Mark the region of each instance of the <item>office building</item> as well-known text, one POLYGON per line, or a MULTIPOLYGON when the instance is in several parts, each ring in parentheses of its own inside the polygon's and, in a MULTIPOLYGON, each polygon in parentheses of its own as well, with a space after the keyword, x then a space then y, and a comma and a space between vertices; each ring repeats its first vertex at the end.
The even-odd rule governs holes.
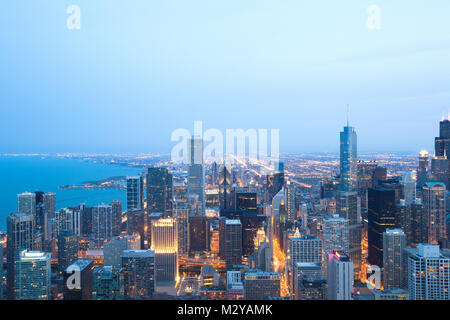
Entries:
POLYGON ((437 239, 441 237, 447 238, 446 221, 446 211, 445 192, 446 188, 444 184, 440 182, 427 182, 423 187, 423 201, 425 209, 428 228, 428 243, 437 243, 437 239))
POLYGON ((176 281, 178 269, 177 258, 178 257, 177 252, 178 251, 176 221, 172 218, 163 218, 152 222, 151 226, 152 230, 151 245, 151 249, 154 253, 155 261, 155 278, 156 284, 167 282, 172 282, 176 281))
POLYGON ((245 299, 248 300, 263 300, 269 297, 280 297, 280 277, 279 273, 271 272, 259 272, 250 272, 246 273, 244 277, 245 299))
POLYGON ((24 250, 19 250, 16 252, 15 267, 15 300, 50 300, 51 269, 51 257, 50 253, 47 253, 35 251, 24 250))
POLYGON ((173 180, 172 176, 166 168, 160 167, 149 167, 148 170, 146 182, 147 182, 147 213, 161 212, 168 216, 172 216, 173 194, 173 180))
POLYGON ((406 270, 403 269, 403 251, 406 246, 406 237, 404 232, 400 229, 387 229, 383 234, 383 284, 385 288, 401 288, 405 286, 406 278, 406 270))
POLYGON ((188 158, 189 162, 188 169, 188 184, 187 191, 188 195, 198 195, 198 200, 201 204, 201 211, 204 215, 205 205, 205 181, 204 172, 203 149, 203 139, 198 137, 193 137, 188 140, 188 158))
POLYGON ((122 269, 118 268, 108 265, 104 266, 96 267, 93 272, 92 300, 118 300, 123 299, 122 273, 122 269))
POLYGON ((127 177, 127 190, 126 188, 127 196, 127 210, 140 210, 144 209, 144 176, 133 176, 131 177, 127 177))
POLYGON ((240 220, 234 220, 223 218, 221 218, 219 226, 219 256, 224 260, 227 265, 234 265, 241 264, 242 260, 242 224, 240 220))
POLYGON ((327 275, 328 292, 327 296, 329 300, 352 300, 353 284, 354 278, 353 271, 353 263, 345 252, 341 251, 336 251, 328 254, 327 275))
POLYGON ((141 246, 140 235, 136 234, 131 235, 125 234, 113 237, 110 241, 105 243, 103 251, 104 253, 104 266, 111 266, 117 269, 121 268, 122 262, 122 255, 123 251, 128 250, 140 250, 141 246))
POLYGON ((146 297, 152 295, 155 290, 155 253, 151 250, 124 250, 122 256, 122 268, 123 278, 124 296, 128 298, 146 297))
POLYGON ((63 276, 63 292, 64 300, 91 300, 92 298, 93 271, 94 267, 94 260, 88 259, 83 260, 78 260, 72 264, 64 271, 63 276))

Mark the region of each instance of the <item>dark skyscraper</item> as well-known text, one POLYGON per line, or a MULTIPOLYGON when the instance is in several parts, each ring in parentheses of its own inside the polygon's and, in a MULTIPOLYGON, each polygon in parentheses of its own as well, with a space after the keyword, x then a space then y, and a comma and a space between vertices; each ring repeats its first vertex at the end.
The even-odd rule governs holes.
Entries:
POLYGON ((209 242, 210 226, 207 216, 191 216, 188 221, 189 227, 189 253, 191 254, 197 252, 202 252, 209 250, 209 242))
POLYGON ((267 175, 267 179, 266 184, 267 182, 268 201, 271 202, 273 198, 281 189, 284 185, 284 163, 282 162, 277 162, 279 163, 275 163, 275 170, 273 174, 267 175))
POLYGON ((147 209, 148 213, 161 212, 170 217, 172 212, 173 194, 173 187, 172 176, 166 168, 160 167, 149 167, 147 175, 147 209))
POLYGON ((241 264, 242 260, 242 223, 238 220, 233 220, 222 218, 219 225, 219 254, 221 258, 225 261, 227 265, 236 265, 241 264))
POLYGON ((122 204, 120 201, 116 200, 110 203, 110 205, 112 209, 112 236, 116 236, 121 234, 122 228, 122 204))
POLYGON ((224 164, 220 166, 219 171, 219 177, 218 181, 219 185, 219 195, 220 209, 221 211, 226 210, 231 208, 231 176, 230 172, 225 163, 222 163, 224 164))
POLYGON ((381 268, 383 265, 383 234, 388 228, 391 229, 395 228, 395 218, 396 214, 395 199, 395 190, 382 187, 377 187, 375 188, 369 188, 368 193, 368 259, 370 264, 378 266, 381 268))
POLYGON ((436 182, 443 182, 446 186, 448 190, 449 184, 449 167, 450 137, 450 119, 441 119, 440 124, 439 137, 435 137, 435 157, 439 157, 443 163, 446 160, 447 166, 443 164, 439 165, 440 169, 438 170, 440 175, 440 180, 433 180, 436 182), (447 178, 443 177, 443 175, 447 175, 447 178))

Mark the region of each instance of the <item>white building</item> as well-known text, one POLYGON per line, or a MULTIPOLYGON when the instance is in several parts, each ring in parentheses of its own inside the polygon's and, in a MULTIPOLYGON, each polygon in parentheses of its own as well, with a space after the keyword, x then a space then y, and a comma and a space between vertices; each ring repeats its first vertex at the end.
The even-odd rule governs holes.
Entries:
POLYGON ((354 274, 354 268, 353 263, 350 259, 349 256, 342 251, 336 251, 328 254, 327 276, 328 290, 328 300, 352 300, 353 284, 354 274))

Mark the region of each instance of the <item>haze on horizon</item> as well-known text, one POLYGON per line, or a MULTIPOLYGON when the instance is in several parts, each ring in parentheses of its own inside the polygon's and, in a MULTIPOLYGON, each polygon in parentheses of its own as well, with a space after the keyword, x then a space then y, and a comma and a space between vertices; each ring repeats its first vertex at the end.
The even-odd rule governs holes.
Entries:
POLYGON ((450 1, 436 0, 431 4, 423 1, 349 0, 339 4, 335 1, 261 0, 201 0, 175 1, 137 0, 130 2, 117 0, 37 1, 16 0, 3 3, 0 12, 0 62, 1 74, 0 97, 0 153, 57 152, 161 152, 168 153, 175 143, 170 141, 171 132, 179 127, 193 130, 194 120, 202 120, 204 129, 280 129, 280 152, 285 153, 337 153, 339 148, 339 133, 346 122, 346 108, 350 104, 350 125, 355 126, 358 136, 358 152, 417 152, 422 149, 433 152, 442 112, 450 111, 450 1), (67 6, 77 4, 81 9, 81 30, 67 30, 67 6), (374 3, 381 8, 381 30, 369 30, 367 8, 374 3))

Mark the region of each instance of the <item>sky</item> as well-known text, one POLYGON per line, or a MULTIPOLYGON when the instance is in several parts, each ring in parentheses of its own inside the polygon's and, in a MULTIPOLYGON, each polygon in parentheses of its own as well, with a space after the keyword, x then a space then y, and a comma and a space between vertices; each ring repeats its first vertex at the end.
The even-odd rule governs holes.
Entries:
POLYGON ((172 131, 182 127, 192 131, 194 120, 202 120, 204 129, 280 129, 280 152, 298 153, 311 152, 339 152, 339 132, 346 123, 347 104, 350 110, 350 123, 357 130, 359 152, 417 152, 422 149, 432 150, 442 113, 450 110, 450 2, 446 0, 423 1, 419 0, 315 0, 128 0, 15 0, 2 2, 0 12, 0 153, 51 152, 169 152, 175 143, 170 140, 172 131), (72 4, 80 7, 80 29, 67 29, 67 9, 72 4), (371 4, 380 8, 379 30, 370 29, 366 22, 371 16, 367 10, 371 4))

